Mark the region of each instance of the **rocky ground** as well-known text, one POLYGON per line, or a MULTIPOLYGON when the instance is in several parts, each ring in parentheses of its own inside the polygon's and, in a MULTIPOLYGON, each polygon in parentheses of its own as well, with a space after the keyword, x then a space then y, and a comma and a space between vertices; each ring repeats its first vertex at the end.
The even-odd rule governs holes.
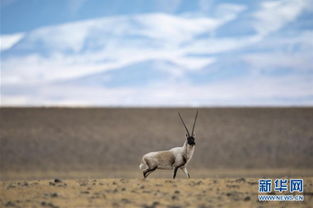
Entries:
POLYGON ((258 192, 258 178, 219 178, 197 179, 162 179, 150 178, 146 180, 140 179, 70 179, 64 180, 58 179, 44 180, 2 181, 0 188, 0 203, 1 207, 19 207, 23 208, 32 207, 45 207, 49 208, 74 207, 134 207, 151 208, 164 207, 168 208, 191 207, 201 208, 210 207, 256 207, 260 208, 265 207, 303 207, 307 208, 312 207, 313 201, 313 177, 304 177, 304 202, 259 202, 257 198, 258 192))

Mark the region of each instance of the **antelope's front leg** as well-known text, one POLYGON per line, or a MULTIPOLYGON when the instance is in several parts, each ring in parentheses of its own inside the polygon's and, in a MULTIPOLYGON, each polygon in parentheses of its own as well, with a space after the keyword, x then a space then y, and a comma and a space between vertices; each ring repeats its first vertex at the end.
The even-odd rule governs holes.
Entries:
POLYGON ((185 174, 189 179, 190 177, 190 175, 186 167, 182 167, 181 169, 185 174))

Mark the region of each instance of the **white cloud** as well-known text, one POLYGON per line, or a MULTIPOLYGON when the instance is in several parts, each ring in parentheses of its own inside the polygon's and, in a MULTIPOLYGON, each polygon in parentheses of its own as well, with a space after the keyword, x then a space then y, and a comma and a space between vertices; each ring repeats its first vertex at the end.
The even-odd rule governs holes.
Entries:
POLYGON ((313 30, 306 30, 302 31, 296 31, 294 32, 290 35, 284 34, 272 36, 264 38, 263 38, 259 36, 255 36, 261 38, 252 46, 256 49, 262 51, 267 50, 280 50, 283 52, 305 52, 309 54, 313 49, 313 43, 312 39, 313 35, 313 30))
POLYGON ((197 35, 211 31, 215 29, 226 21, 223 16, 219 19, 214 19, 202 17, 196 17, 190 18, 161 14, 149 14, 147 15, 138 15, 133 17, 123 16, 98 19, 47 27, 36 30, 26 34, 23 42, 19 43, 19 47, 35 51, 38 44, 48 50, 48 56, 43 56, 39 53, 32 53, 22 56, 12 56, 4 59, 2 65, 3 74, 2 83, 7 84, 11 84, 23 82, 28 83, 55 82, 53 81, 71 79, 90 74, 116 69, 147 60, 162 60, 171 62, 179 67, 166 68, 173 74, 177 74, 177 69, 179 74, 183 74, 185 70, 199 69, 214 62, 212 58, 202 57, 194 58, 188 57, 188 53, 197 52, 197 45, 186 50, 180 44, 189 44, 197 35), (91 48, 83 49, 90 39, 95 42, 96 49, 91 48), (143 37, 139 42, 127 38, 133 35, 139 35, 143 37), (145 41, 152 41, 152 45, 143 43, 145 41))
MULTIPOLYGON (((82 48, 87 37, 89 32, 96 27, 97 21, 92 20, 90 21, 86 21, 71 23, 63 24, 61 25, 44 27, 30 32, 26 35, 27 39, 23 46, 32 49, 36 49, 36 44, 40 43, 43 46, 50 50, 49 51, 61 53, 65 50, 71 50, 75 52, 79 52, 82 48)), ((101 21, 98 23, 103 24, 101 21)))
POLYGON ((313 31, 296 31, 298 32, 288 36, 286 35, 280 36, 268 37, 257 42, 253 46, 253 50, 241 56, 242 60, 249 64, 249 69, 256 71, 262 70, 263 71, 272 71, 284 69, 290 69, 294 72, 302 73, 305 72, 313 72, 313 66, 312 62, 313 58, 313 43, 312 39, 313 35, 313 31))
POLYGON ((171 79, 171 80, 182 77, 184 76, 185 72, 190 71, 196 71, 201 70, 205 67, 209 66, 215 62, 214 58, 205 57, 207 58, 201 58, 181 57, 173 57, 172 59, 168 59, 167 61, 172 63, 165 63, 163 59, 159 61, 154 63, 154 66, 161 71, 165 71, 172 76, 168 78, 171 79))
POLYGON ((22 33, 15 33, 17 34, 4 35, 0 35, 0 51, 7 50, 14 46, 17 43, 23 38, 24 34, 22 33))
POLYGON ((185 41, 189 41, 196 35, 203 33, 208 33, 216 29, 217 27, 223 25, 224 21, 217 19, 213 19, 202 17, 192 18, 188 18, 172 16, 161 14, 154 15, 143 15, 137 16, 136 20, 143 26, 138 32, 140 34, 159 41, 166 41, 172 44, 174 43, 179 44, 185 41))
POLYGON ((144 14, 132 16, 116 16, 64 24, 60 25, 44 27, 30 32, 26 34, 27 41, 23 47, 30 48, 34 48, 34 44, 40 44, 47 48, 52 52, 59 52, 70 50, 74 52, 79 52, 84 48, 90 39, 98 42, 96 47, 116 47, 116 44, 134 44, 136 48, 140 43, 132 41, 127 42, 123 39, 128 36, 140 36, 152 39, 154 43, 164 47, 177 47, 177 44, 192 40, 196 36, 204 33, 208 35, 219 27, 235 18, 244 8, 243 6, 226 4, 219 5, 218 14, 216 18, 193 16, 188 15, 184 16, 169 15, 161 13, 149 14, 144 14))
POLYGON ((224 52, 228 52, 234 50, 238 50, 251 45, 261 40, 259 36, 251 36, 249 37, 227 38, 210 38, 206 39, 194 40, 187 45, 181 48, 186 52, 191 53, 215 54, 224 52))
POLYGON ((294 20, 308 4, 310 1, 302 0, 280 0, 276 1, 266 1, 261 3, 261 9, 254 14, 257 21, 254 26, 258 33, 262 35, 267 35, 268 33, 276 31, 282 27, 286 24, 294 20))
POLYGON ((284 69, 305 70, 313 71, 312 61, 313 57, 313 54, 293 53, 269 52, 271 53, 255 53, 246 55, 242 58, 251 66, 252 69, 264 69, 270 71, 283 68, 284 69))
POLYGON ((218 82, 202 85, 189 84, 188 82, 169 82, 143 88, 124 88, 120 87, 116 88, 96 87, 85 87, 74 85, 46 84, 42 86, 31 86, 25 89, 24 93, 17 95, 3 94, 2 105, 62 105, 87 106, 94 105, 117 106, 205 106, 226 105, 230 106, 253 105, 313 105, 313 100, 309 98, 313 95, 313 89, 311 84, 313 80, 309 77, 295 76, 288 76, 276 78, 267 77, 258 75, 259 76, 248 77, 229 80, 226 82, 218 82), (285 101, 289 98, 290 102, 285 101))
POLYGON ((214 58, 198 58, 182 57, 178 57, 174 59, 173 58, 172 62, 176 64, 181 68, 186 68, 190 70, 197 70, 201 69, 206 66, 211 64, 214 63, 214 58))

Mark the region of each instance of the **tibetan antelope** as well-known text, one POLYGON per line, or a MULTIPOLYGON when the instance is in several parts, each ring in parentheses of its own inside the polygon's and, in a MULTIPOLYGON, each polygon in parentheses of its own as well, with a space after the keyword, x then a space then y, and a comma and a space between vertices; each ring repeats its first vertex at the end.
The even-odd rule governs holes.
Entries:
POLYGON ((195 136, 194 131, 197 118, 198 114, 197 110, 194 121, 192 129, 191 134, 190 134, 188 129, 185 124, 183 119, 179 112, 178 113, 181 121, 185 128, 186 132, 186 139, 182 147, 176 147, 169 150, 164 151, 152 152, 145 154, 142 158, 139 168, 143 170, 143 175, 145 179, 150 173, 151 173, 157 169, 170 169, 170 170, 174 169, 173 178, 175 179, 177 171, 179 168, 185 173, 188 178, 190 178, 188 171, 186 166, 191 159, 193 155, 195 148, 195 136))

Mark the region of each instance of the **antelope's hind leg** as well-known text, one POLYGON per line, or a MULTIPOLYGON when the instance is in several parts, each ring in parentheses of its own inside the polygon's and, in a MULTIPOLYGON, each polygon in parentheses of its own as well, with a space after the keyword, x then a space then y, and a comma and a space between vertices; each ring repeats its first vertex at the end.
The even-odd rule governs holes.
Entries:
POLYGON ((157 165, 156 167, 150 169, 150 168, 147 169, 143 171, 143 174, 144 178, 148 177, 148 175, 149 175, 154 171, 157 169, 157 165))

